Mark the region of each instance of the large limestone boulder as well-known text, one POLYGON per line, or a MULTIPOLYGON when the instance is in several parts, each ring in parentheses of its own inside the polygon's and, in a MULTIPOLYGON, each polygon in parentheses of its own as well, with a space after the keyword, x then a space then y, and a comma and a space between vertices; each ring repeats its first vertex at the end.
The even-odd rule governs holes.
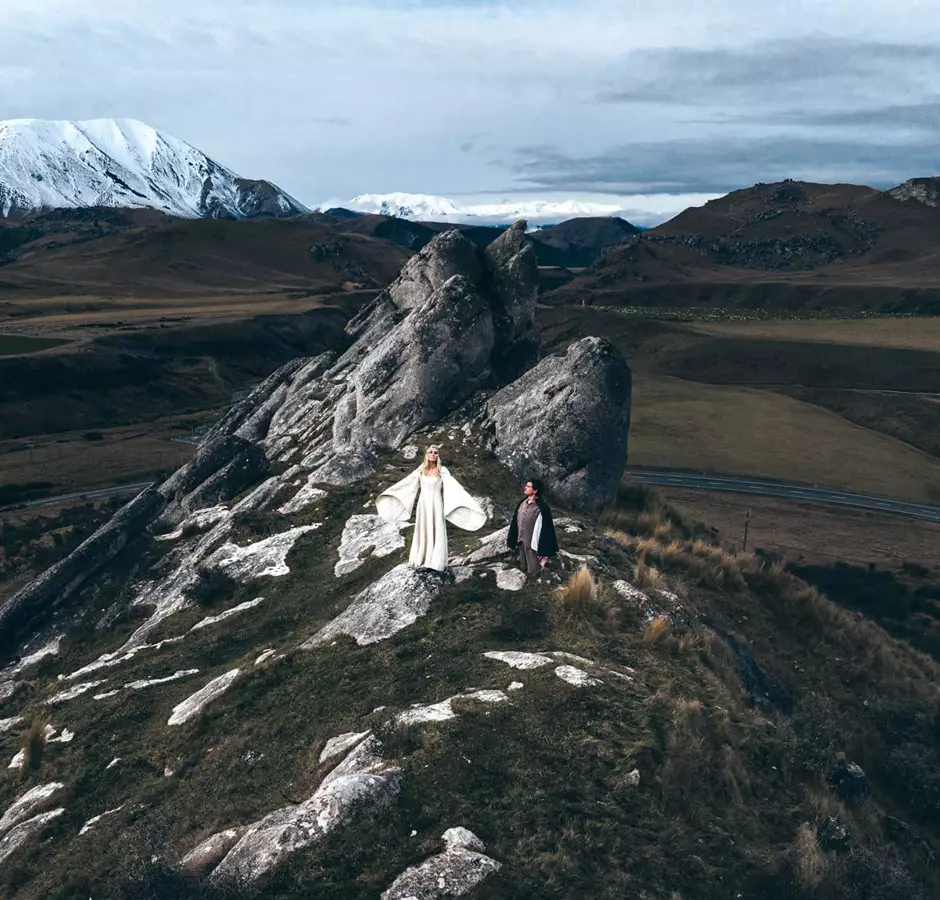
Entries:
POLYGON ((483 269, 476 246, 457 230, 451 230, 436 237, 405 264, 398 278, 390 287, 388 292, 391 299, 400 310, 420 309, 433 294, 451 278, 458 275, 468 278, 476 284, 480 281, 483 269))
POLYGON ((541 477, 551 495, 570 506, 592 509, 607 505, 614 501, 626 461, 630 421, 631 373, 626 361, 609 341, 590 336, 570 346, 565 354, 546 358, 520 378, 494 395, 487 404, 484 423, 485 441, 495 454, 520 478, 541 477))
POLYGON ((355 447, 372 446, 396 447, 421 426, 437 421, 468 398, 486 380, 493 341, 493 322, 488 305, 469 278, 457 273, 430 295, 422 305, 412 311, 407 320, 387 334, 360 363, 352 378, 351 389, 337 409, 334 425, 334 440, 338 445, 355 447))

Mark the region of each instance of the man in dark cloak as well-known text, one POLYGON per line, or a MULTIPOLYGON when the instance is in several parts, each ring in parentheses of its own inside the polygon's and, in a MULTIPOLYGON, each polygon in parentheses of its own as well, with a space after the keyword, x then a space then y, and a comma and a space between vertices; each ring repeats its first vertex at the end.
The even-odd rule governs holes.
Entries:
POLYGON ((558 547, 551 510, 546 501, 542 499, 543 487, 541 480, 534 478, 527 481, 524 488, 524 497, 510 523, 507 541, 509 548, 519 555, 520 566, 527 576, 532 577, 539 576, 548 559, 558 553, 558 547))

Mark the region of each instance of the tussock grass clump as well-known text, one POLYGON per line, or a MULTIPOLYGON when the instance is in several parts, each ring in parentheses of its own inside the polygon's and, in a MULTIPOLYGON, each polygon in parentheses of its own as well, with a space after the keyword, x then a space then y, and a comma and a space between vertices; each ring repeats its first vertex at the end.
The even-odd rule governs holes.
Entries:
POLYGON ((668 615, 660 615, 652 620, 647 627, 644 636, 644 646, 652 648, 659 646, 671 632, 671 624, 668 615))
POLYGON ((821 881, 826 868, 826 858, 819 844, 816 829, 808 823, 803 823, 798 829, 796 838, 792 847, 792 865, 796 882, 803 888, 815 888, 821 881))
POLYGON ((24 772, 37 771, 41 766, 47 744, 46 728, 48 723, 43 717, 36 717, 24 734, 22 748, 24 756, 22 768, 24 772))
POLYGON ((674 537, 683 537, 689 533, 689 529, 678 512, 667 504, 660 495, 644 486, 638 485, 621 485, 615 504, 600 515, 600 523, 610 528, 642 536, 654 536, 661 541, 674 537))
POLYGON ((382 755, 388 759, 400 759, 408 756, 420 749, 421 745, 421 737, 420 730, 416 725, 412 725, 400 723, 393 718, 386 721, 373 729, 373 733, 381 748, 382 755))
POLYGON ((581 566, 557 592, 561 609, 565 616, 575 619, 586 620, 600 620, 606 623, 611 623, 616 614, 616 608, 610 600, 603 586, 594 577, 586 566, 581 566))
POLYGON ((662 576, 659 570, 648 564, 645 558, 639 558, 634 567, 633 578, 633 583, 638 589, 646 591, 662 587, 663 583, 662 576))
POLYGON ((727 712, 707 708, 697 699, 680 698, 672 701, 666 748, 666 758, 661 771, 661 782, 664 801, 693 821, 711 804, 719 803, 733 809, 746 808, 745 795, 749 792, 750 778, 733 738, 731 725, 727 712))

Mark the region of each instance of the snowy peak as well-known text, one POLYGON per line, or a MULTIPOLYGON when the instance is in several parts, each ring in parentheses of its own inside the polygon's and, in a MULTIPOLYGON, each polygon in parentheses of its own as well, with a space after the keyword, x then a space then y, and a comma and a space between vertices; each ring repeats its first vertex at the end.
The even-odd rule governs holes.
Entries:
POLYGON ((413 220, 437 220, 461 222, 509 223, 524 217, 534 224, 553 223, 572 218, 614 216, 624 211, 621 204, 569 200, 530 200, 506 199, 483 203, 459 204, 448 198, 423 194, 392 193, 388 194, 365 194, 355 197, 343 206, 358 212, 386 215, 413 220))
POLYGON ((138 121, 106 119, 78 122, 23 119, 0 121, 0 216, 10 216, 46 209, 93 207, 153 208, 182 217, 241 218, 259 216, 284 216, 307 211, 303 205, 269 182, 243 179, 187 143, 138 121))
POLYGON ((423 194, 392 193, 383 195, 373 194, 362 194, 349 201, 348 208, 355 211, 416 220, 445 217, 460 216, 463 212, 452 201, 446 198, 423 194))

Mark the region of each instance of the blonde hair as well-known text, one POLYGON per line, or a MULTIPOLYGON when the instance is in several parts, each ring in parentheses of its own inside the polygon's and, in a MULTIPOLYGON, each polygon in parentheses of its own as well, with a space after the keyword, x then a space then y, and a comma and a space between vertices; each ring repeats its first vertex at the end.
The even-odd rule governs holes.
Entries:
POLYGON ((440 448, 436 445, 429 445, 425 454, 424 461, 422 465, 422 475, 428 475, 432 473, 432 471, 439 475, 441 471, 442 465, 440 455, 440 448), (429 454, 432 450, 437 451, 439 455, 435 466, 430 466, 428 458, 429 454))

